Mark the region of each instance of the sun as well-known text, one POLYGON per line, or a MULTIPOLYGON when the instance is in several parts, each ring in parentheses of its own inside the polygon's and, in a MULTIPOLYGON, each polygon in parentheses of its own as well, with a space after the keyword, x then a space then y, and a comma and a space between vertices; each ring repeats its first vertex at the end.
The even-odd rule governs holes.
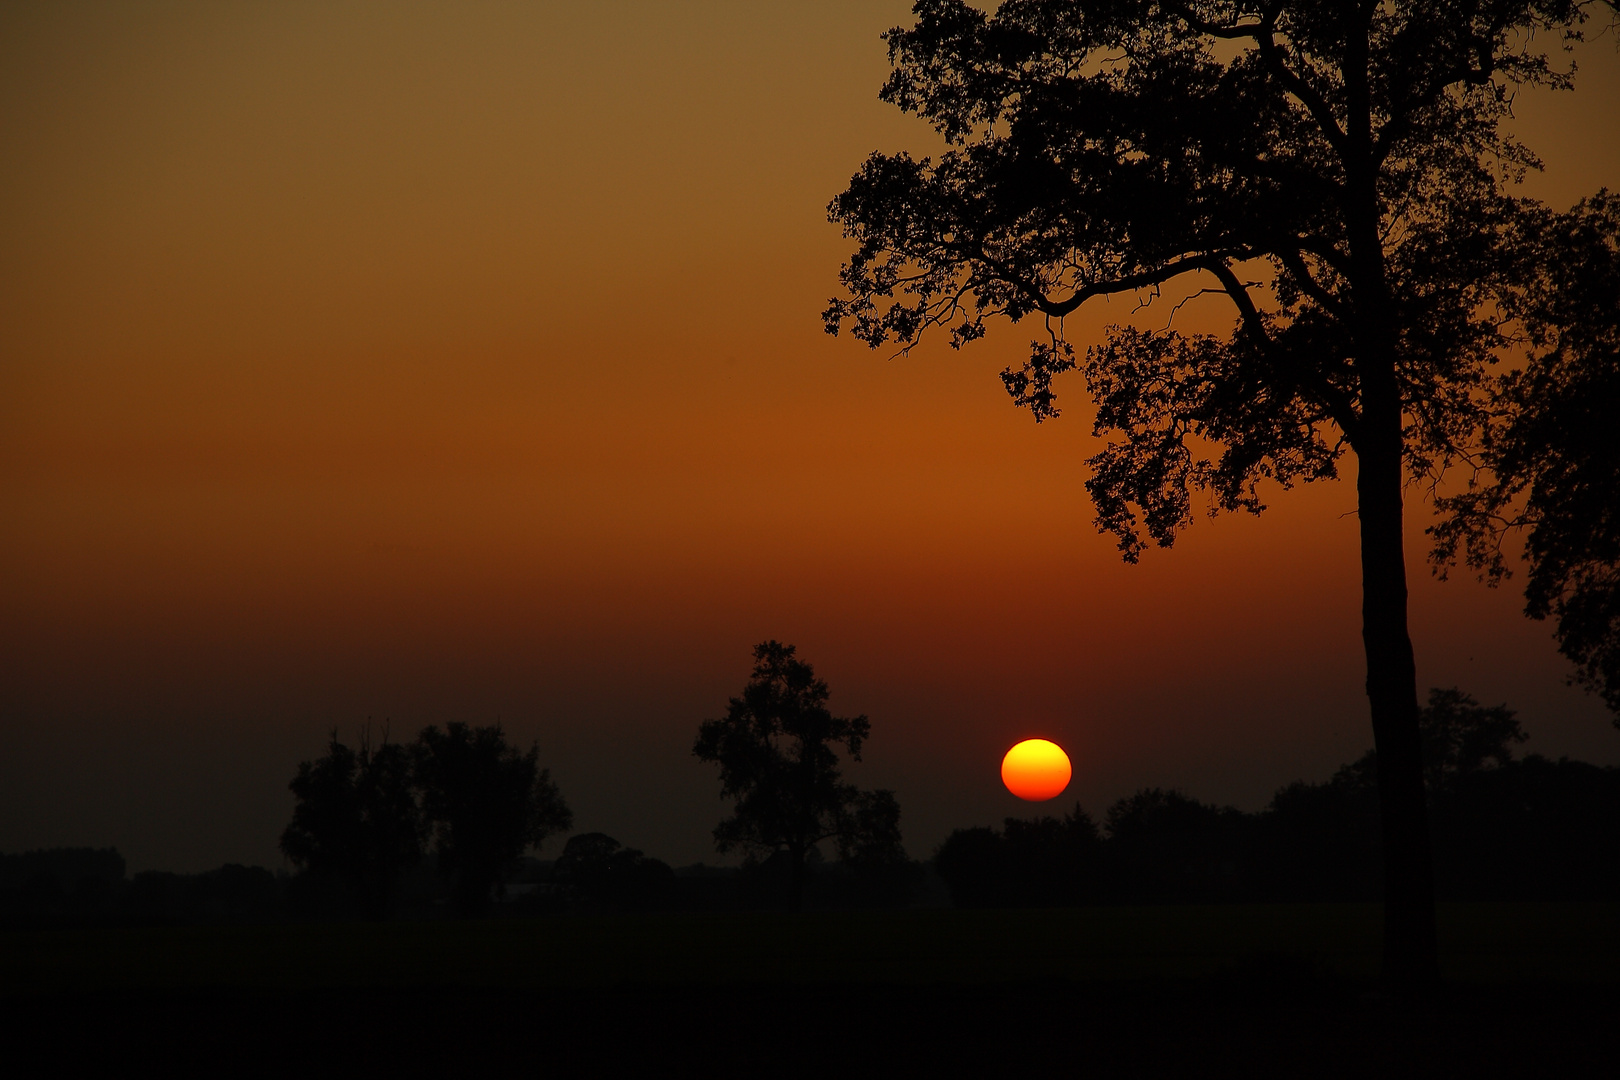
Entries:
POLYGON ((1063 749, 1054 743, 1044 739, 1028 739, 1015 744, 1005 755, 1001 767, 1001 776, 1006 787, 1019 798, 1028 801, 1043 801, 1051 799, 1062 793, 1068 785, 1072 775, 1071 763, 1063 749))

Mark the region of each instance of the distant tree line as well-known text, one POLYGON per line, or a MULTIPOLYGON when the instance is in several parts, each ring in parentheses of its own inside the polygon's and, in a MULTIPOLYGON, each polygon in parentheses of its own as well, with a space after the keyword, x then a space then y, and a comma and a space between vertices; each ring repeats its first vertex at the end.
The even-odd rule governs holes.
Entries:
POLYGON ((284 917, 288 880, 260 867, 229 864, 208 872, 190 875, 148 870, 127 878, 125 861, 116 849, 56 848, 0 856, 0 919, 8 926, 48 926, 93 924, 138 925, 269 921, 284 917))
MULTIPOLYGON (((1322 783, 1295 782, 1279 791, 1258 814, 1207 804, 1174 790, 1148 788, 1115 802, 1097 823, 1078 805, 1063 817, 1006 820, 1001 828, 958 829, 941 845, 934 862, 956 905, 969 907, 1253 901, 1375 901, 1383 894, 1376 755, 1372 750, 1322 783)), ((1438 895, 1443 900, 1613 900, 1620 897, 1620 770, 1533 755, 1516 759, 1513 748, 1526 738, 1512 709, 1482 706, 1458 690, 1432 690, 1420 719, 1438 895)))
MULTIPOLYGON (((0 921, 7 925, 131 924, 540 915, 552 912, 886 907, 945 904, 970 907, 1270 901, 1376 901, 1383 893, 1376 754, 1371 750, 1324 781, 1290 783, 1256 814, 1209 804, 1177 791, 1149 787, 1113 803, 1098 822, 1077 805, 1066 814, 953 831, 927 864, 908 859, 899 843, 899 809, 891 791, 862 791, 842 780, 835 743, 854 759, 870 729, 865 717, 836 718, 826 708, 826 687, 788 646, 769 641, 756 648, 754 674, 725 717, 703 723, 693 753, 721 765, 722 793, 734 809, 715 831, 717 847, 744 853, 742 866, 674 868, 599 831, 573 835, 552 862, 531 854, 542 840, 569 827, 571 814, 536 752, 511 747, 499 727, 428 727, 410 744, 330 739, 324 757, 302 763, 290 785, 297 804, 280 842, 298 874, 230 864, 199 875, 145 872, 129 877, 115 849, 58 849, 0 856, 0 921)), ((1450 689, 1431 691, 1420 725, 1439 896, 1451 900, 1620 900, 1620 769, 1515 753, 1526 737, 1513 710, 1450 689)))
MULTIPOLYGON (((233 863, 195 875, 151 870, 126 876, 123 857, 114 849, 52 849, 0 856, 0 929, 345 921, 364 917, 355 897, 336 877, 308 872, 293 874, 233 863)), ((599 832, 572 836, 555 861, 522 855, 502 868, 498 891, 481 913, 492 918, 525 918, 572 912, 741 911, 791 906, 790 875, 784 859, 767 859, 744 866, 694 865, 677 869, 599 832)), ((922 864, 901 860, 877 872, 870 866, 823 860, 815 852, 808 860, 800 906, 819 909, 894 907, 915 904, 927 872, 922 864)), ((417 922, 461 917, 453 877, 441 872, 431 851, 402 875, 392 890, 388 917, 417 922)))

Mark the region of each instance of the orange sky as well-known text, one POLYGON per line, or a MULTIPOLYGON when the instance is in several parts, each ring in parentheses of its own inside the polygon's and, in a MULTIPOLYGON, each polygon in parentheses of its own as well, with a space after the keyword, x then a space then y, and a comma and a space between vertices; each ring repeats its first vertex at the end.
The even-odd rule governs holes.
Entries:
MULTIPOLYGON (((1353 492, 1346 483, 1277 496, 1265 517, 1206 522, 1132 569, 1091 528, 1081 459, 1093 448, 1078 385, 1063 420, 1038 427, 1008 403, 996 376, 1032 335, 1007 326, 961 355, 934 345, 893 361, 819 328, 845 246, 823 209, 869 150, 932 149, 930 133, 875 99, 887 65, 878 32, 906 18, 906 3, 11 5, 0 11, 0 695, 0 848, 116 843, 135 868, 281 862, 274 841, 291 808, 285 781, 328 731, 387 716, 407 736, 426 722, 500 720, 522 741, 537 739, 578 820, 676 863, 713 858, 707 832, 722 811, 714 776, 688 756, 697 725, 743 685, 751 645, 768 636, 796 643, 832 685, 834 706, 871 715, 874 736, 858 782, 898 789, 911 853, 926 856, 949 829, 1028 810, 999 787, 999 756, 1018 737, 1049 736, 1071 752, 1075 794, 1092 810, 1145 783, 1254 807, 1288 779, 1322 776, 1370 743, 1360 685, 1353 492)), ((1546 627, 1522 620, 1515 592, 1432 582, 1415 563, 1413 613, 1421 679, 1520 707, 1538 751, 1620 761, 1620 741, 1598 704, 1567 688, 1546 627)), ((1582 51, 1579 94, 1523 100, 1520 126, 1550 163, 1532 190, 1561 205, 1620 176, 1620 59, 1609 38, 1582 51)), ((1117 303, 1069 320, 1077 342, 1126 310, 1117 303)), ((1181 318, 1216 326, 1226 315, 1209 304, 1181 318)))

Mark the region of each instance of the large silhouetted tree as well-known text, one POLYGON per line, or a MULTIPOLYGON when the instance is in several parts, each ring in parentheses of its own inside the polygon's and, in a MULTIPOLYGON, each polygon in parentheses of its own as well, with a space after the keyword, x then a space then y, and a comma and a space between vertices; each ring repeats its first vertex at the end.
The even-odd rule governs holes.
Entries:
POLYGON ((415 780, 421 791, 423 813, 431 829, 441 872, 450 880, 456 911, 469 917, 485 913, 504 867, 546 838, 569 827, 573 817, 547 770, 539 768, 537 746, 523 752, 509 745, 499 725, 478 728, 451 721, 442 732, 434 725, 422 730, 415 746, 415 780))
POLYGON ((1481 427, 1491 362, 1516 344, 1501 316, 1524 283, 1523 231, 1537 210, 1505 189, 1535 158, 1500 130, 1517 85, 1569 83, 1542 52, 1576 34, 1589 6, 1579 0, 1097 0, 1005 0, 989 15, 958 0, 918 0, 915 26, 887 34, 893 70, 881 97, 932 122, 949 146, 937 159, 874 153, 829 210, 858 244, 841 275, 847 293, 827 309, 828 330, 907 347, 937 326, 958 346, 982 336, 989 318, 1043 316, 1048 331, 1022 366, 1002 373, 1008 392, 1040 420, 1056 416, 1055 377, 1079 368, 1097 406, 1096 431, 1110 440, 1089 464, 1097 520, 1133 562, 1149 540, 1166 547, 1191 518, 1193 492, 1207 490, 1215 508, 1261 511, 1263 480, 1282 485, 1333 477, 1346 450, 1356 459, 1368 697, 1377 749, 1385 876, 1385 975, 1406 985, 1437 977, 1433 892, 1403 547, 1403 492, 1407 477, 1443 469, 1481 427), (1235 312, 1231 333, 1205 336, 1117 327, 1079 356, 1062 335, 1062 319, 1093 297, 1125 293, 1147 298, 1175 282, 1224 294, 1235 312))
POLYGON ((713 830, 717 848, 722 854, 739 849, 753 859, 781 852, 789 859, 792 906, 803 905, 806 856, 822 841, 832 841, 844 858, 874 860, 900 857, 899 808, 892 791, 859 789, 841 779, 838 746, 858 763, 870 726, 867 717, 834 717, 826 706, 829 690, 807 662, 795 658, 795 647, 768 640, 754 649, 755 667, 741 697, 730 699, 726 716, 702 722, 693 750, 698 759, 720 765, 721 797, 735 801, 733 813, 713 830))
POLYGON ((325 757, 302 763, 289 786, 297 799, 292 820, 281 834, 280 848, 295 865, 339 881, 352 892, 365 919, 384 919, 400 876, 422 857, 424 825, 412 784, 412 759, 408 748, 384 740, 374 748, 368 731, 362 736, 358 751, 340 742, 334 730, 325 757))

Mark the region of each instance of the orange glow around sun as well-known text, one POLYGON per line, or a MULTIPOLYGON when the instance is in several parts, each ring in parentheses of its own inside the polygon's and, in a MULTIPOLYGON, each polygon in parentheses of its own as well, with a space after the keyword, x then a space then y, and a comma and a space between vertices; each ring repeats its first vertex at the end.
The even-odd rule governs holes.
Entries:
POLYGON ((1062 793, 1068 785, 1072 775, 1070 760, 1064 750, 1056 744, 1044 739, 1029 739, 1017 743, 1005 754, 1001 768, 1001 776, 1006 787, 1015 795, 1027 801, 1043 801, 1051 799, 1062 793))

